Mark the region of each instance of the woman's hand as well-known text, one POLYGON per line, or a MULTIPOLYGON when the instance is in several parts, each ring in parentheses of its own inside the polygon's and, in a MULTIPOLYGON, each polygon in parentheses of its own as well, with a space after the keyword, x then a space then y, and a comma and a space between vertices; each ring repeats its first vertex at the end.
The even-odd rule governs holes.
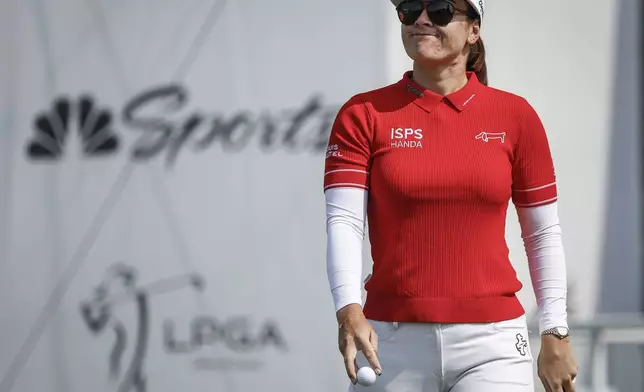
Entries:
POLYGON ((541 348, 538 358, 538 375, 547 392, 575 392, 574 381, 577 375, 578 369, 577 363, 573 355, 569 337, 564 339, 560 339, 552 335, 542 335, 541 348))
POLYGON ((378 346, 378 338, 373 328, 364 315, 360 306, 356 304, 352 304, 340 309, 337 313, 337 317, 339 324, 339 349, 344 358, 344 361, 347 374, 352 383, 356 384, 357 364, 356 359, 358 351, 362 351, 370 365, 379 376, 383 372, 379 363, 377 354, 378 346))

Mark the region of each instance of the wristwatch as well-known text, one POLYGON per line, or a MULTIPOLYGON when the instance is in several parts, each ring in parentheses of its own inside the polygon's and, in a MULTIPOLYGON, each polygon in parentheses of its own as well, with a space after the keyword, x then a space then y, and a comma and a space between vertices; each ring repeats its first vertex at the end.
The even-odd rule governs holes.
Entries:
POLYGON ((553 335, 558 338, 560 339, 564 339, 570 336, 570 332, 569 328, 565 327, 553 327, 542 332, 541 335, 553 335))

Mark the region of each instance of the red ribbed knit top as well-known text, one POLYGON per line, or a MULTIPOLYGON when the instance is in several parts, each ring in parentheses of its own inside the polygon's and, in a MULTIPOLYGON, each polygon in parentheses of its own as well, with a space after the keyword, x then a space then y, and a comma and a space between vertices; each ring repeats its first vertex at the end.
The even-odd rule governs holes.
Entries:
POLYGON ((505 237, 506 213, 510 199, 518 207, 537 206, 555 202, 557 198, 554 169, 545 130, 537 114, 527 101, 519 96, 482 85, 473 73, 468 73, 469 81, 463 89, 446 96, 440 96, 415 83, 408 72, 398 83, 352 97, 340 110, 333 126, 326 158, 324 188, 355 187, 368 190, 368 226, 374 264, 371 279, 366 283, 367 296, 364 311, 368 318, 381 321, 458 323, 502 321, 520 316, 524 311, 515 294, 522 287, 510 262, 505 237))

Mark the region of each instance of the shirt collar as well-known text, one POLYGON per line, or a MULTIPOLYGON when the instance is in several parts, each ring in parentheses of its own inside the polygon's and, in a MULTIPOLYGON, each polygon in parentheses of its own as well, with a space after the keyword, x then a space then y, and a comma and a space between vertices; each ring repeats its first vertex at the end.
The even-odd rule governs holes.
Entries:
POLYGON ((404 89, 407 94, 415 96, 414 103, 429 113, 434 109, 444 100, 450 103, 452 107, 459 111, 463 111, 474 98, 482 92, 484 86, 478 80, 474 72, 467 72, 468 82, 463 88, 445 96, 438 94, 423 87, 412 79, 412 71, 407 71, 398 84, 404 89))

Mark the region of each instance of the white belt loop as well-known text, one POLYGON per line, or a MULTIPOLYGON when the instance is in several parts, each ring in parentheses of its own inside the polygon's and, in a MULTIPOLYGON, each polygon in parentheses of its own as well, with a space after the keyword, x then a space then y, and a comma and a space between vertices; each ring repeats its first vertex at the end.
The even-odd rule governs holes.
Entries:
POLYGON ((396 331, 399 327, 399 323, 397 322, 393 322, 393 326, 395 330, 396 328, 396 331))

